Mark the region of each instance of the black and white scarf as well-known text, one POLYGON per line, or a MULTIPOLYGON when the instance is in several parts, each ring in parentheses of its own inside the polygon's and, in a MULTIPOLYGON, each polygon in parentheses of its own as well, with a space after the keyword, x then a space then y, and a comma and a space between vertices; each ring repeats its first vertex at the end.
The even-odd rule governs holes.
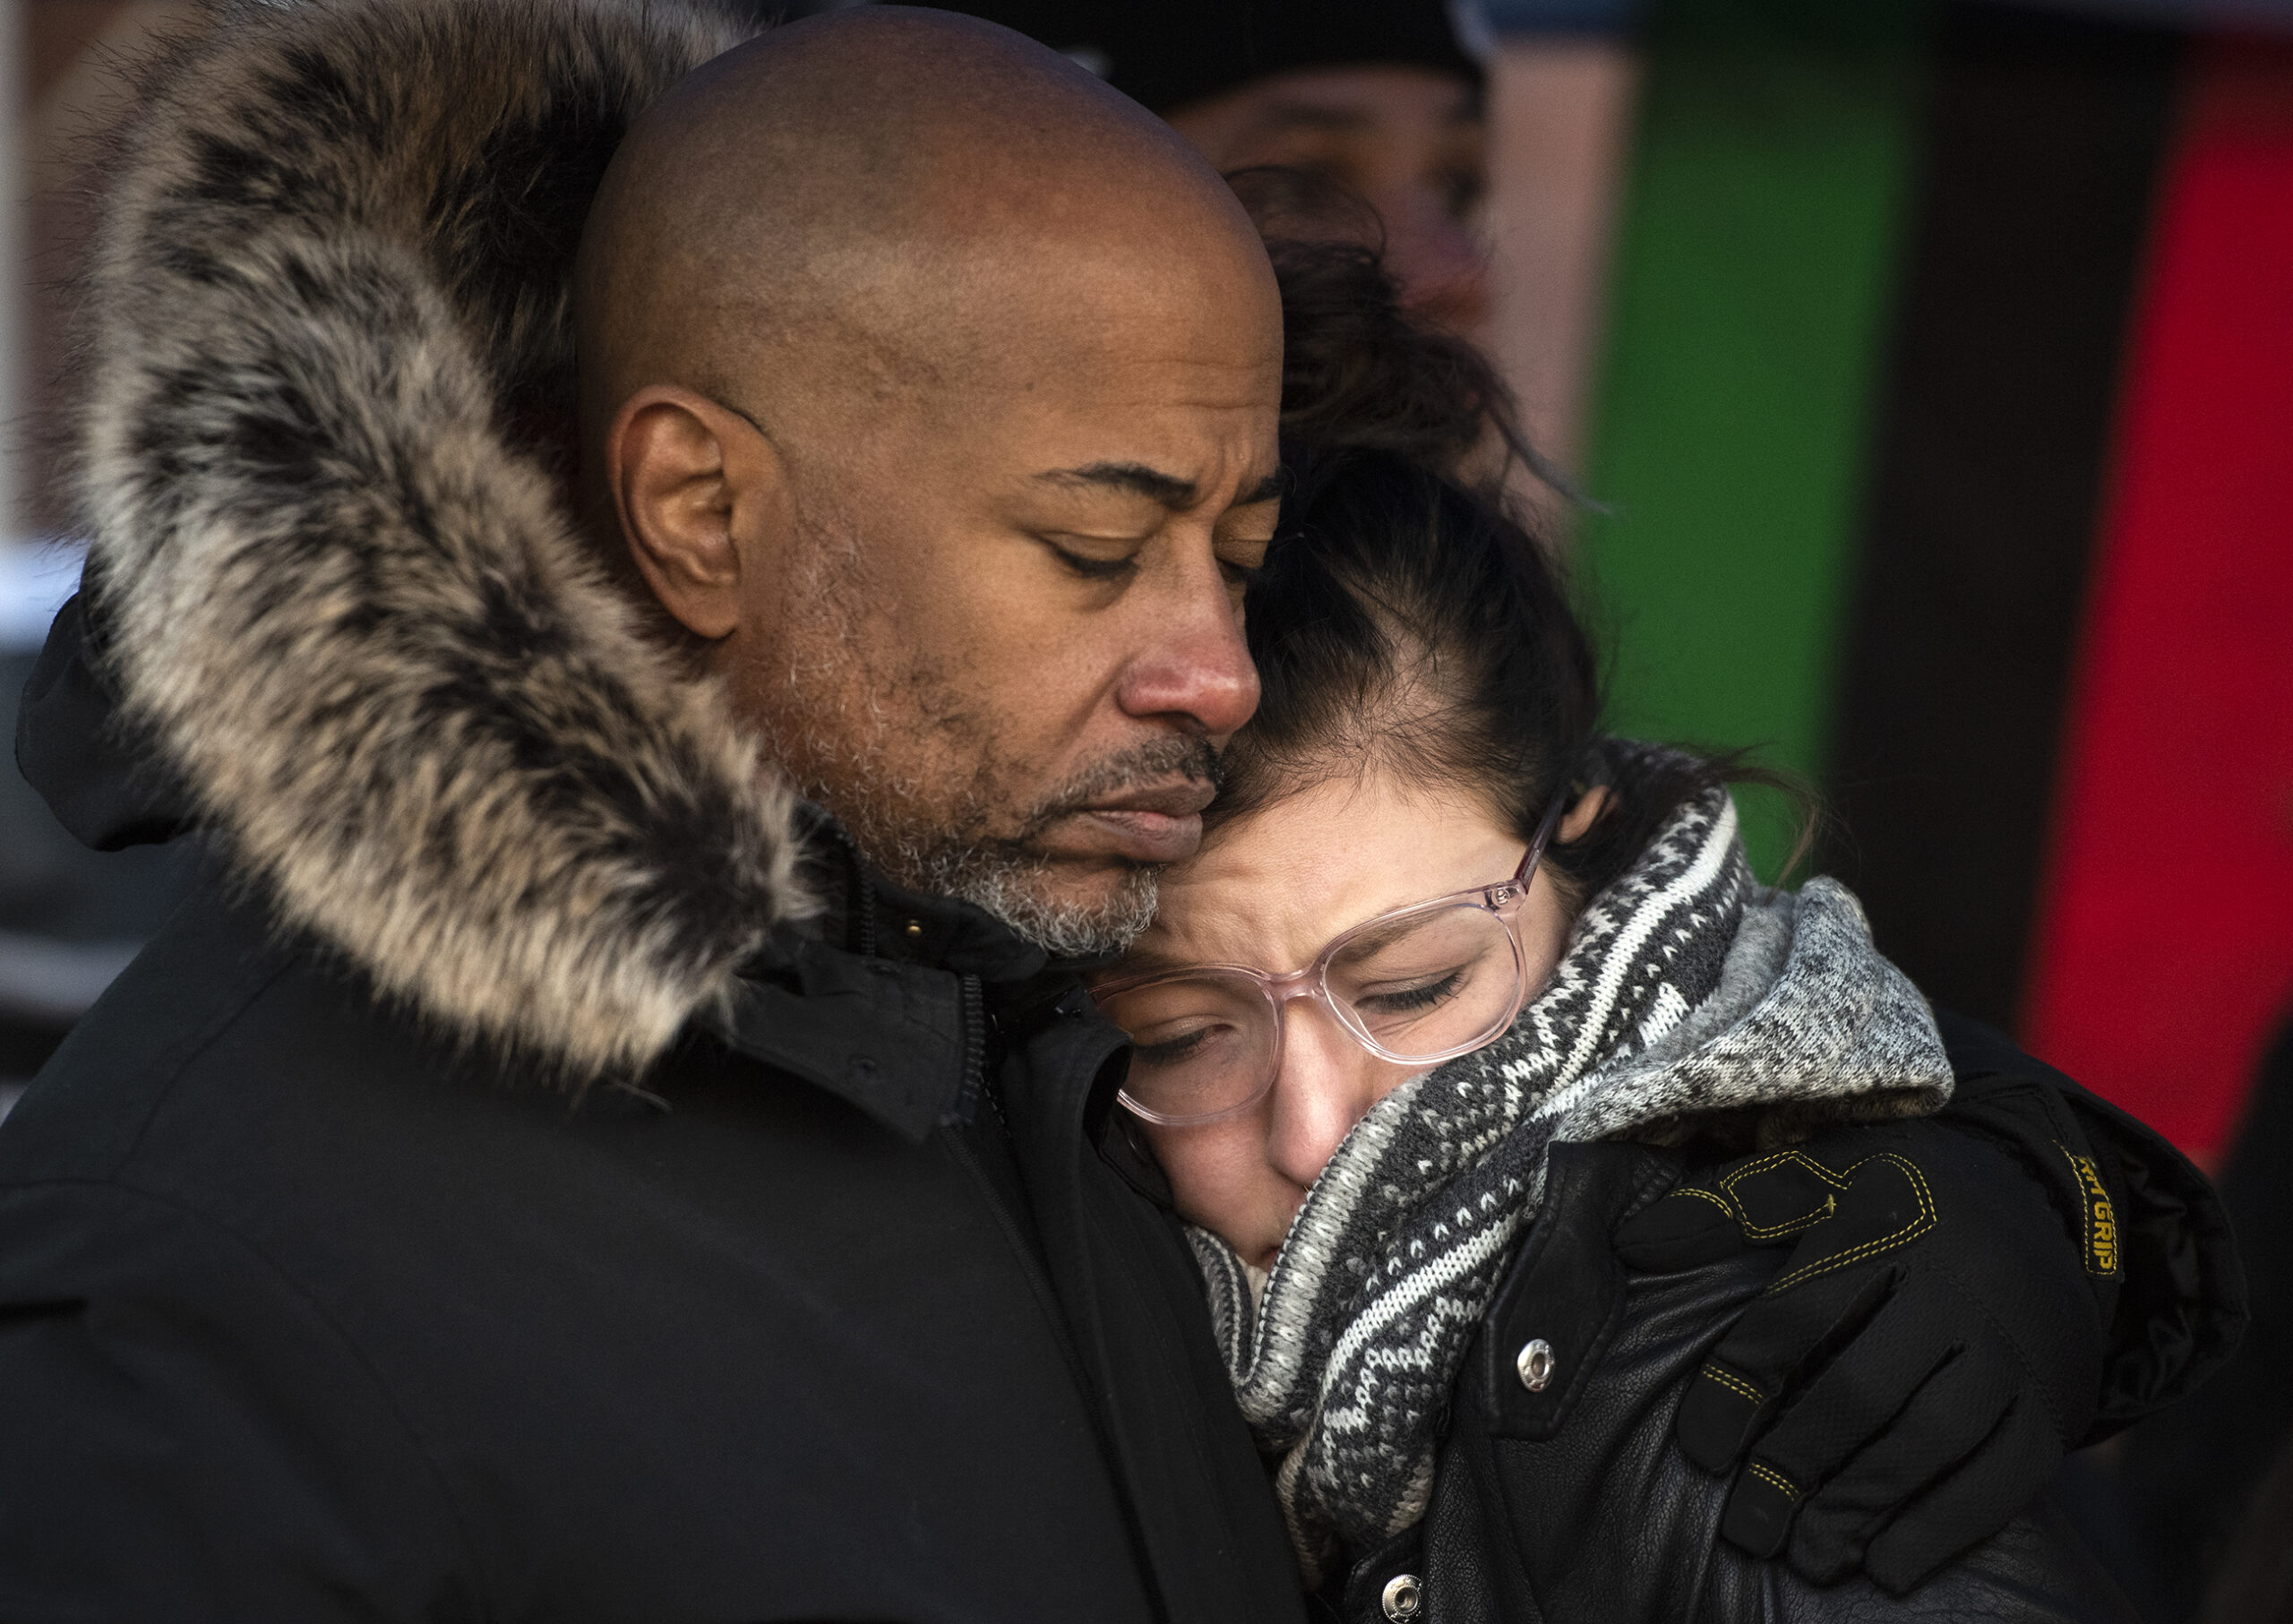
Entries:
POLYGON ((1190 1235, 1209 1285, 1214 1320, 1241 1407, 1263 1449, 1283 1456, 1276 1483, 1310 1577, 1336 1537, 1358 1548, 1387 1538, 1421 1518, 1430 1497, 1438 1418, 1468 1344, 1542 1199, 1547 1148, 1705 1113, 1799 1103, 1801 1112, 1871 1118, 1928 1112, 1947 1098, 1951 1076, 1927 1002, 1873 946, 1859 905, 1841 885, 1817 878, 1796 895, 1757 886, 1745 860, 1731 800, 1717 788, 1679 811, 1633 865, 1584 909, 1550 983, 1499 1043, 1401 1085, 1357 1124, 1311 1187, 1269 1274, 1258 1278, 1221 1239, 1197 1229, 1190 1235))

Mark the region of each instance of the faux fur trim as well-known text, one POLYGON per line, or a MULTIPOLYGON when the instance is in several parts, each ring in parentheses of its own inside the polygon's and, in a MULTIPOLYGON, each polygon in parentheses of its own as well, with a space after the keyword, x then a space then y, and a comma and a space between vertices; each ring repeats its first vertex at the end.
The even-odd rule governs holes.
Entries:
POLYGON ((710 687, 693 682, 647 636, 571 522, 543 423, 571 421, 572 374, 568 276, 583 216, 606 161, 633 116, 688 70, 741 40, 746 31, 705 6, 625 0, 218 0, 202 26, 142 72, 136 114, 119 134, 88 283, 89 399, 80 433, 81 483, 106 660, 131 714, 152 730, 243 876, 265 887, 283 924, 316 933, 457 1039, 503 1042, 580 1078, 636 1070, 658 1053, 800 901, 790 802, 710 687))

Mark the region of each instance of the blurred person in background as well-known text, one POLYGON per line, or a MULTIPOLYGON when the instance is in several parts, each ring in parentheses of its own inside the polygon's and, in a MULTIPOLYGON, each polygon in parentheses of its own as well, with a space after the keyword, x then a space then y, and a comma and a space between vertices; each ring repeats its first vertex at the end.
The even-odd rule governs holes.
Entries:
MULTIPOLYGON (((1490 294, 1481 216, 1487 186, 1486 42, 1470 24, 1473 13, 1434 0, 970 0, 949 8, 1001 22, 1069 55, 1165 118, 1223 173, 1274 166, 1328 178, 1370 205, 1382 228, 1385 259, 1411 308, 1477 340, 1485 339, 1490 294)), ((1335 208, 1319 213, 1330 236, 1355 236, 1358 218, 1335 208)))

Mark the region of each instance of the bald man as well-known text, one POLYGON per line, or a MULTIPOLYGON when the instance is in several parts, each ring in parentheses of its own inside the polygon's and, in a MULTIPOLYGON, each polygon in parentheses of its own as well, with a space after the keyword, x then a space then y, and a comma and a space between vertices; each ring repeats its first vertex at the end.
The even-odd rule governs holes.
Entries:
POLYGON ((1171 131, 1056 55, 980 21, 887 10, 817 21, 742 45, 714 13, 596 0, 340 0, 322 8, 249 4, 150 69, 115 156, 88 303, 87 585, 59 619, 27 699, 20 758, 65 822, 94 846, 189 838, 208 853, 206 882, 41 1073, 0 1131, 0 1619, 36 1620, 1273 1620, 1301 1616, 1296 1566, 1220 1367, 1193 1263, 1146 1169, 1103 1140, 1120 1044, 1064 966, 1121 945, 1147 917, 1158 866, 1192 849, 1220 748, 1256 702, 1238 598, 1273 527, 1281 337, 1271 272, 1232 195, 1171 131))
POLYGON ((1120 949, 1151 917, 1156 867, 1192 851, 1222 743, 1254 709, 1258 683, 1240 633, 1240 592, 1275 523, 1280 302, 1256 231, 1217 180, 1168 130, 1102 86, 997 29, 930 13, 880 12, 796 25, 701 68, 639 125, 615 157, 587 225, 576 286, 584 456, 596 533, 625 546, 643 584, 806 796, 834 812, 871 864, 906 888, 975 902, 1045 949, 1078 958, 1120 949))

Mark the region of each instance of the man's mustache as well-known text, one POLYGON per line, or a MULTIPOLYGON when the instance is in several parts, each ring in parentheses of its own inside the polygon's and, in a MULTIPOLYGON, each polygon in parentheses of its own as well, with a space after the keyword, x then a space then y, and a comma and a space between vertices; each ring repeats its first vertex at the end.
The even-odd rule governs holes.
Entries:
POLYGON ((1171 737, 1110 756, 1092 763, 1037 805, 1026 821, 1028 834, 1037 833, 1063 818, 1091 810, 1114 796, 1179 779, 1208 785, 1214 790, 1224 786, 1224 772, 1220 755, 1205 739, 1171 737))

